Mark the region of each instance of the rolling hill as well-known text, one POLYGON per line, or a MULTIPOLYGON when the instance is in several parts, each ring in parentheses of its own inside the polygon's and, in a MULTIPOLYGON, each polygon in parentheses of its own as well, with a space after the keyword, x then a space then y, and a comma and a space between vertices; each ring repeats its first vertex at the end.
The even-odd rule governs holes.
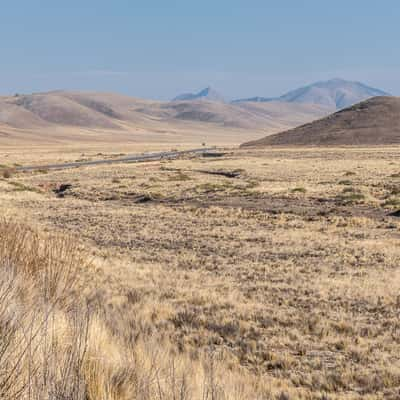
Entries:
POLYGON ((209 87, 195 94, 186 94, 165 102, 141 99, 114 93, 60 91, 0 97, 0 125, 3 138, 29 137, 39 139, 44 136, 48 140, 64 140, 69 137, 79 137, 95 140, 101 137, 105 140, 114 140, 118 132, 124 140, 169 140, 184 141, 188 136, 193 140, 213 141, 230 137, 229 142, 239 143, 259 137, 287 130, 325 116, 347 104, 368 97, 383 93, 377 89, 370 88, 360 83, 336 79, 330 81, 317 83, 297 90, 275 99, 256 98, 229 103, 223 101, 223 97, 213 89, 209 87))
POLYGON ((135 137, 140 134, 140 140, 144 140, 146 134, 149 140, 157 134, 159 140, 167 139, 178 131, 181 142, 186 136, 199 137, 199 140, 213 140, 228 133, 239 143, 258 136, 274 133, 297 126, 329 114, 330 108, 317 105, 278 102, 260 103, 245 103, 231 104, 207 100, 186 100, 166 102, 139 99, 114 93, 102 93, 53 91, 53 92, 7 97, 0 97, 0 124, 3 132, 10 132, 11 137, 20 134, 32 133, 29 138, 44 136, 48 139, 63 139, 71 133, 78 134, 91 139, 101 137, 94 132, 101 133, 102 137, 116 138, 118 132, 126 138, 135 137))
POLYGON ((278 145, 287 145, 291 146, 304 145, 317 145, 322 146, 327 145, 331 146, 336 145, 379 145, 400 144, 400 98, 396 97, 375 97, 321 119, 287 131, 265 137, 259 140, 244 143, 241 147, 258 147, 278 145))

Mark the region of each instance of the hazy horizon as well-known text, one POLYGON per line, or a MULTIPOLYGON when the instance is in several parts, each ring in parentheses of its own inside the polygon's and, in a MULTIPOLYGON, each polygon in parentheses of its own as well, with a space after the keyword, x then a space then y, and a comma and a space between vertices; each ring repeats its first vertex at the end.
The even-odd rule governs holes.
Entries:
POLYGON ((113 2, 87 0, 84 4, 75 0, 61 5, 45 0, 35 4, 28 1, 4 5, 0 19, 0 31, 3 41, 0 71, 0 94, 28 93, 56 90, 81 90, 118 92, 137 97, 168 100, 184 92, 195 92, 210 85, 229 99, 257 96, 274 97, 296 88, 318 81, 339 77, 347 80, 358 81, 396 95, 400 95, 400 82, 397 77, 400 64, 400 55, 393 50, 400 33, 397 21, 400 16, 400 8, 397 2, 388 0, 383 7, 375 1, 355 1, 350 4, 343 0, 330 4, 310 0, 305 4, 294 4, 287 0, 279 3, 255 0, 251 6, 242 1, 221 0, 218 4, 206 0, 199 4, 190 4, 186 1, 154 2, 149 5, 125 0, 113 2))

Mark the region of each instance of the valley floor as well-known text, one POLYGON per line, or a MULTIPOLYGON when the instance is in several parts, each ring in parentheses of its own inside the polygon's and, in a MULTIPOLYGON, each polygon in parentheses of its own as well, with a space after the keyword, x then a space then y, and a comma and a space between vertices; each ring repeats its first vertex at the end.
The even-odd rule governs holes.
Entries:
MULTIPOLYGON (((160 343, 167 341, 175 352, 196 360, 203 350, 216 354, 226 370, 249 374, 248 384, 260 390, 259 398, 300 398, 315 399, 398 398, 400 391, 400 267, 400 220, 390 214, 400 208, 400 148, 271 148, 263 150, 228 150, 224 157, 215 159, 194 157, 166 161, 13 174, 11 169, 0 181, 0 202, 3 215, 10 219, 24 221, 44 232, 70 234, 89 252, 93 264, 87 271, 85 292, 90 300, 102 304, 105 323, 115 336, 127 341, 150 337, 160 343), (58 195, 54 192, 63 184, 71 184, 70 188, 58 195), (235 178, 217 174, 235 171, 235 178)), ((1 151, 1 162, 4 166, 105 157, 121 153, 118 149, 112 153, 67 154, 1 151)))

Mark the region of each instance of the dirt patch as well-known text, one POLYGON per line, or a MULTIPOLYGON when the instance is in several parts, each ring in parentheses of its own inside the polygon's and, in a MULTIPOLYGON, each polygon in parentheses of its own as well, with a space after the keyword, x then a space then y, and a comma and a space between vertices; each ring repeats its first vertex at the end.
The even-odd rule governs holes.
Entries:
POLYGON ((171 200, 165 200, 161 203, 174 205, 178 204, 193 205, 199 207, 206 207, 239 208, 246 210, 252 210, 261 211, 270 214, 291 214, 303 217, 314 218, 326 216, 359 217, 365 217, 380 220, 386 220, 389 216, 400 216, 400 211, 398 215, 390 214, 384 210, 364 205, 352 206, 344 206, 337 204, 334 200, 320 199, 319 198, 313 199, 312 198, 302 199, 285 197, 267 196, 263 195, 262 197, 250 196, 218 197, 210 197, 202 199, 182 199, 181 201, 171 200))

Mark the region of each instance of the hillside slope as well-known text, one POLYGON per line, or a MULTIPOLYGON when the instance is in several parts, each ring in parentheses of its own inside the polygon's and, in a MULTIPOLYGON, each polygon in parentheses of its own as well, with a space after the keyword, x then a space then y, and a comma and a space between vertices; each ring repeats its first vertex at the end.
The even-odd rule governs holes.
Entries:
POLYGON ((198 122, 237 128, 247 128, 267 130, 289 127, 315 119, 329 113, 329 108, 312 105, 306 105, 283 103, 268 103, 262 104, 252 103, 228 104, 214 101, 202 100, 163 102, 139 99, 122 95, 110 93, 94 93, 57 91, 28 95, 21 95, 13 97, 0 97, 0 123, 16 128, 30 128, 56 126, 68 126, 89 128, 114 129, 122 129, 132 124, 147 125, 157 122, 180 123, 184 121, 198 122))
POLYGON ((39 94, 22 96, 18 96, 5 102, 5 104, 19 107, 19 110, 24 113, 29 112, 31 117, 41 121, 44 124, 54 124, 68 126, 76 126, 96 128, 118 129, 118 126, 111 121, 104 112, 85 106, 58 93, 47 93, 45 94, 39 94))
POLYGON ((244 143, 242 147, 256 147, 274 145, 371 145, 400 144, 400 98, 396 97, 375 97, 343 110, 324 118, 290 130, 276 134, 254 141, 244 143))

